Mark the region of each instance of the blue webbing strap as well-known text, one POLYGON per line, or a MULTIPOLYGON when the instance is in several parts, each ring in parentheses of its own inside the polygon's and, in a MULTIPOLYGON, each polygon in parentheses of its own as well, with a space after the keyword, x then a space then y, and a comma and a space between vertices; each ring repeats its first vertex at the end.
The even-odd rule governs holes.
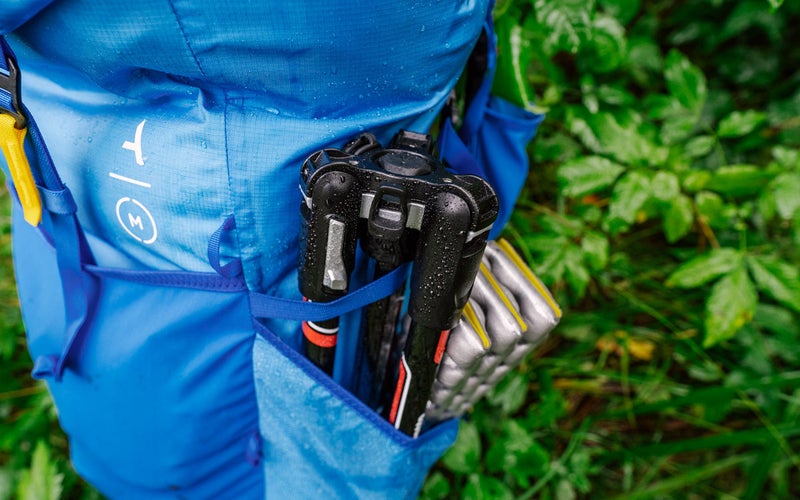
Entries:
POLYGON ((253 316, 257 318, 265 318, 291 320, 321 321, 341 316, 347 313, 361 308, 390 295, 404 283, 408 274, 409 264, 405 264, 376 280, 331 302, 305 302, 300 300, 283 298, 254 292, 250 294, 250 305, 253 316))
MULTIPOLYGON (((36 360, 34 370, 34 377, 52 376, 56 382, 60 380, 74 346, 78 344, 84 332, 84 326, 88 313, 90 288, 84 280, 89 278, 82 271, 82 266, 94 264, 94 260, 76 216, 76 207, 68 190, 59 177, 37 125, 28 112, 21 104, 18 88, 14 88, 15 95, 8 89, 0 90, 0 106, 4 112, 13 114, 22 113, 27 119, 28 136, 34 152, 33 174, 40 190, 44 195, 46 208, 56 208, 50 212, 51 227, 50 232, 55 246, 65 308, 66 328, 66 340, 60 356, 52 355, 36 360), (15 110, 14 103, 21 105, 15 110)), ((0 36, 0 70, 7 74, 9 69, 7 61, 15 61, 13 53, 4 39, 0 36)))

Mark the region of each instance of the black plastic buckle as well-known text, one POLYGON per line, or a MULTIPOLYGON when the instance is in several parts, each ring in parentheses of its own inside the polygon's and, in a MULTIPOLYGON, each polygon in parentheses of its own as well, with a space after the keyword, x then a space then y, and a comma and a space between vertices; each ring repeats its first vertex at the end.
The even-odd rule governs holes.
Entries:
POLYGON ((11 105, 13 109, 0 109, 0 111, 10 114, 15 118, 15 127, 22 130, 27 124, 27 120, 23 112, 20 94, 20 83, 21 79, 16 59, 11 54, 5 53, 7 70, 0 68, 0 91, 6 91, 11 97, 11 105))

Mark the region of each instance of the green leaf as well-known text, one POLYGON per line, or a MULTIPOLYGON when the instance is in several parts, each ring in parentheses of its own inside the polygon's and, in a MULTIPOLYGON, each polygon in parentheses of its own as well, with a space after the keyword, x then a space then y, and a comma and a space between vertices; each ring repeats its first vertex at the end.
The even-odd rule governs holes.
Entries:
POLYGON ((766 120, 766 113, 750 110, 746 111, 734 111, 720 121, 717 133, 719 137, 727 138, 740 137, 745 135, 751 132, 766 120))
POLYGON ((741 266, 742 260, 742 254, 737 250, 730 248, 717 248, 705 254, 694 257, 677 268, 668 278, 665 283, 667 287, 690 288, 695 288, 726 274, 741 266))
POLYGON ((534 0, 537 21, 549 29, 545 42, 545 48, 548 53, 552 54, 561 49, 571 53, 576 53, 581 45, 590 38, 591 13, 594 7, 594 2, 581 0, 562 0, 558 1, 534 0))
POLYGON ((770 257, 752 255, 747 257, 747 263, 758 288, 766 294, 785 306, 790 308, 800 313, 800 273, 796 267, 786 262, 770 257))
POLYGON ((560 500, 575 500, 577 496, 575 489, 571 482, 567 479, 563 477, 557 484, 555 492, 554 497, 560 500))
POLYGON ((610 16, 601 15, 597 15, 592 23, 591 30, 591 39, 589 55, 591 59, 591 66, 593 71, 599 73, 607 73, 619 67, 624 60, 627 51, 625 33, 625 29, 617 20, 610 16))
POLYGON ((581 239, 581 248, 583 252, 584 259, 592 271, 599 271, 604 270, 608 262, 609 254, 609 243, 607 237, 598 232, 586 232, 581 239))
POLYGON ((558 170, 558 180, 563 194, 572 197, 580 197, 603 189, 611 185, 626 168, 601 156, 585 156, 564 163, 558 170))
POLYGON ((680 192, 680 183, 678 177, 672 172, 662 170, 657 172, 651 181, 653 198, 662 202, 670 202, 679 196, 680 192))
POLYGON ((523 36, 522 28, 514 16, 503 16, 495 21, 498 47, 497 67, 492 89, 494 94, 520 106, 524 108, 530 105, 533 100, 533 95, 527 75, 527 69, 533 57, 530 41, 523 36))
POLYGON ((525 427, 516 420, 504 420, 501 425, 501 432, 496 434, 491 443, 485 462, 488 470, 497 473, 504 473, 513 478, 518 485, 529 486, 531 481, 536 479, 547 473, 551 460, 549 452, 533 439, 531 430, 525 427))
POLYGON ((34 450, 30 469, 22 471, 17 488, 17 497, 21 500, 57 500, 61 497, 63 476, 51 461, 49 447, 42 441, 38 441, 34 450))
POLYGON ((649 178, 643 174, 632 170, 619 180, 615 185, 612 194, 609 210, 609 221, 621 220, 628 224, 632 224, 636 220, 637 214, 649 198, 651 193, 651 187, 649 178))
POLYGON ((705 188, 719 193, 734 196, 747 196, 757 194, 768 182, 775 174, 761 169, 754 165, 731 165, 719 168, 712 175, 705 188))
POLYGON ((447 498, 451 490, 450 483, 444 475, 440 471, 435 471, 427 478, 422 489, 421 496, 422 500, 441 500, 439 499, 447 498))
POLYGON ((694 170, 696 171, 691 171, 683 178, 682 185, 687 192, 696 192, 704 188, 710 181, 712 176, 710 172, 704 170, 700 171, 694 170))
POLYGON ((684 141, 690 137, 694 131, 698 118, 696 114, 690 114, 685 112, 666 118, 660 130, 660 138, 663 143, 669 145, 677 144, 684 141))
POLYGON ((668 53, 665 62, 665 77, 668 90, 685 108, 694 114, 699 114, 702 109, 707 95, 706 80, 702 72, 695 66, 681 53, 674 49, 668 53))
POLYGON ((707 135, 695 137, 688 141, 684 147, 684 153, 691 158, 699 158, 708 155, 712 150, 716 144, 716 140, 713 136, 707 135))
POLYGON ((591 116, 587 120, 600 146, 600 151, 612 155, 619 161, 626 164, 660 166, 666 161, 669 152, 667 148, 655 145, 650 139, 640 132, 638 122, 641 118, 634 114, 619 117, 607 112, 602 112, 591 116))
POLYGON ((582 298, 585 294, 586 287, 590 280, 590 275, 583 262, 583 252, 577 247, 571 246, 567 248, 564 259, 565 267, 565 277, 567 282, 574 293, 576 298, 582 298))
POLYGON ((623 24, 626 24, 634 18, 635 18, 641 7, 641 0, 600 0, 599 3, 603 10, 612 15, 623 24))
POLYGON ((778 163, 790 170, 800 167, 800 149, 794 149, 779 145, 777 145, 772 150, 772 155, 778 163))
POLYGON ((773 197, 778 214, 784 219, 792 219, 795 215, 800 207, 800 173, 790 172, 786 172, 777 176, 772 183, 773 189, 773 197))
POLYGON ((519 410, 525 402, 528 392, 529 379, 526 373, 518 371, 513 371, 500 380, 496 387, 487 395, 487 399, 492 405, 500 407, 503 414, 508 415, 512 414, 519 410))
POLYGON ((746 324, 750 322, 754 314, 758 301, 756 290, 743 265, 739 266, 721 279, 712 288, 711 293, 706 304, 705 321, 705 335, 703 346, 710 347, 720 342, 731 338, 746 324))
POLYGON ((663 226, 665 235, 669 243, 674 243, 688 233, 692 226, 694 219, 693 209, 691 200, 686 195, 681 195, 671 203, 664 216, 663 226))
POLYGON ((454 444, 442 458, 443 464, 451 471, 463 474, 468 474, 477 470, 481 457, 481 445, 480 436, 474 423, 469 422, 462 420, 460 424, 458 436, 454 444))
POLYGON ((463 496, 463 500, 513 500, 514 496, 511 490, 501 481, 494 477, 475 474, 471 474, 464 489, 463 496))
POLYGON ((727 227, 730 219, 727 213, 724 201, 718 194, 708 191, 700 191, 695 196, 695 206, 700 217, 712 228, 722 228, 727 227))

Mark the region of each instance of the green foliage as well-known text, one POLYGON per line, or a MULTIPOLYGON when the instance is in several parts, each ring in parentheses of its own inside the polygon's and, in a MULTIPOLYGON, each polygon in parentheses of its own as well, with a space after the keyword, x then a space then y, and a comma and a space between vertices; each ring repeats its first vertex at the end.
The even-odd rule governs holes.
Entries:
POLYGON ((800 270, 800 53, 792 27, 800 23, 800 4, 772 0, 592 1, 506 0, 496 6, 500 55, 495 89, 508 99, 549 114, 531 148, 532 174, 506 232, 565 308, 564 320, 536 357, 507 380, 473 410, 454 450, 441 462, 433 477, 451 482, 442 497, 423 492, 425 498, 725 497, 782 498, 800 496, 800 427, 800 270))

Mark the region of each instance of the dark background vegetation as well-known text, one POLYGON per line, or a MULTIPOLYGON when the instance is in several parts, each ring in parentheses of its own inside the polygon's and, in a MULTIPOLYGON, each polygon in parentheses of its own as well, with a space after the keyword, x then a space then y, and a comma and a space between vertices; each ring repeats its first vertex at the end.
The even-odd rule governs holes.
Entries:
MULTIPOLYGON (((566 314, 549 342, 508 378, 462 422, 458 441, 433 470, 423 490, 422 498, 800 498, 800 491, 800 137, 800 2, 776 0, 505 0, 495 7, 501 56, 496 92, 518 102, 532 101, 549 115, 531 149, 532 173, 506 235, 553 290, 566 314)), ((0 228, 0 498, 92 498, 98 496, 78 479, 67 461, 67 441, 57 426, 55 411, 43 385, 33 382, 14 290, 9 247, 10 220, 5 197, 0 228)))

